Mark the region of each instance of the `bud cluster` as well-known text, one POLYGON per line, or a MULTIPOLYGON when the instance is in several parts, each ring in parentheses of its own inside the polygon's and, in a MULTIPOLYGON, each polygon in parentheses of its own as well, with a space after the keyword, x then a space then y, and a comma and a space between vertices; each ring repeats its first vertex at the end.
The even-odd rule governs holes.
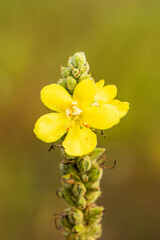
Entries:
POLYGON ((62 174, 60 178, 62 186, 58 191, 58 196, 63 199, 69 206, 61 215, 60 219, 61 225, 65 231, 64 236, 68 240, 95 240, 101 236, 101 226, 100 222, 103 214, 104 208, 96 205, 95 202, 101 194, 100 185, 100 181, 102 177, 103 171, 101 167, 101 157, 105 150, 106 149, 100 148, 96 148, 93 152, 87 155, 80 157, 73 157, 66 154, 63 149, 62 152, 64 159, 59 166, 61 174, 62 174))
POLYGON ((86 57, 84 53, 82 52, 77 52, 71 57, 69 59, 68 63, 68 67, 65 67, 61 66, 61 73, 62 77, 57 83, 62 86, 71 94, 72 94, 77 84, 82 80, 91 78, 90 74, 88 74, 89 70, 89 65, 87 61, 86 62, 86 57))

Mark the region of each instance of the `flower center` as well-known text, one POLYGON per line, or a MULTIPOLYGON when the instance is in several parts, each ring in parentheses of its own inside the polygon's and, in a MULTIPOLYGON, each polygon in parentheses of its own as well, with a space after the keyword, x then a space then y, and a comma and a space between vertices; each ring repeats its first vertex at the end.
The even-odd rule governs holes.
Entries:
POLYGON ((78 103, 77 102, 73 102, 70 109, 69 107, 66 111, 67 118, 68 117, 71 119, 77 120, 78 119, 80 114, 81 114, 82 110, 78 107, 78 103))

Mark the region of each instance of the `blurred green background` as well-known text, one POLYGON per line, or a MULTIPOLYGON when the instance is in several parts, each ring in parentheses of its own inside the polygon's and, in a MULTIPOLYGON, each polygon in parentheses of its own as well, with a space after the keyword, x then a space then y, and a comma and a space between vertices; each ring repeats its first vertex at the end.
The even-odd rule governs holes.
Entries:
POLYGON ((147 240, 160 239, 159 225, 160 221, 160 96, 160 1, 148 0, 130 0, 87 0, 76 1, 70 0, 48 0, 44 1, 32 0, 0 0, 0 151, 0 240, 62 240, 61 233, 55 230, 53 213, 57 213, 65 208, 65 204, 57 198, 55 191, 60 186, 58 165, 61 159, 58 150, 48 153, 49 145, 39 141, 33 134, 33 126, 38 117, 50 111, 40 102, 39 93, 42 87, 56 81, 60 78, 60 64, 66 66, 69 56, 78 51, 84 51, 90 66, 92 75, 97 81, 104 78, 107 84, 116 84, 118 88, 118 99, 129 101, 131 105, 130 111, 120 124, 107 131, 105 142, 102 136, 98 136, 100 145, 106 147, 107 165, 112 165, 114 160, 117 159, 117 167, 113 170, 105 170, 102 182, 103 195, 97 203, 103 204, 106 210, 103 220, 103 239, 114 240, 147 240))

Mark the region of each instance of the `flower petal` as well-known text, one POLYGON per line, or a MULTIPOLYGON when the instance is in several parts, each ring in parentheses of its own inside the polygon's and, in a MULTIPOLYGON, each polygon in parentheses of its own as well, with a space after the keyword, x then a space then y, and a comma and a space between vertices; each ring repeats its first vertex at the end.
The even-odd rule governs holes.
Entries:
POLYGON ((114 100, 113 100, 109 103, 115 105, 119 111, 120 118, 124 117, 127 113, 129 109, 129 103, 127 102, 122 102, 116 99, 114 100))
POLYGON ((80 108, 83 109, 87 107, 94 101, 94 97, 96 93, 96 86, 94 82, 92 80, 88 79, 87 80, 83 80, 79 83, 75 89, 73 96, 73 101, 77 102, 80 108))
POLYGON ((100 89, 97 93, 95 97, 95 99, 98 103, 105 104, 109 103, 109 101, 115 98, 117 94, 117 89, 115 85, 106 85, 106 86, 100 89))
POLYGON ((76 122, 75 126, 70 128, 66 137, 62 144, 63 144, 64 147, 67 154, 74 156, 81 156, 89 153, 93 151, 95 148, 97 144, 97 139, 96 134, 91 131, 90 129, 85 127, 81 128, 79 122, 76 122))
POLYGON ((38 138, 43 141, 47 143, 55 142, 56 141, 62 137, 65 133, 66 132, 67 124, 69 121, 65 114, 59 113, 50 113, 42 116, 38 119, 35 125, 34 132, 37 137, 38 138))
POLYGON ((105 82, 103 79, 97 82, 96 83, 97 91, 98 91, 104 86, 105 82))
POLYGON ((91 127, 98 129, 106 129, 111 128, 111 127, 119 122, 119 113, 118 108, 110 104, 101 104, 99 107, 95 106, 91 106, 89 107, 82 113, 81 118, 83 123, 88 125, 91 127))
POLYGON ((72 103, 72 99, 69 93, 61 86, 57 84, 52 84, 45 86, 41 91, 41 99, 44 104, 45 105, 49 108, 55 111, 60 112, 66 111, 65 110, 69 107, 70 107, 72 103))

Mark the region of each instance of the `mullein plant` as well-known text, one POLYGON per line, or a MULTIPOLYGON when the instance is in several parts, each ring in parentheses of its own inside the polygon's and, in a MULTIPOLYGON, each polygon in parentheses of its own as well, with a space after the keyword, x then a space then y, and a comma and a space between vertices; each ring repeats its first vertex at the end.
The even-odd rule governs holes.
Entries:
POLYGON ((129 103, 120 101, 115 98, 117 94, 117 89, 115 85, 105 85, 105 81, 101 80, 96 83, 89 73, 89 65, 83 52, 78 52, 68 59, 68 67, 61 67, 61 72, 62 78, 56 83, 45 86, 41 91, 41 99, 44 104, 54 112, 40 116, 35 125, 34 132, 37 137, 44 142, 52 144, 50 150, 56 146, 60 147, 63 159, 59 166, 61 174, 60 179, 62 186, 57 192, 58 196, 66 202, 68 208, 56 216, 59 216, 59 226, 64 229, 63 235, 68 240, 94 240, 100 237, 102 232, 101 220, 105 209, 95 203, 101 194, 100 183, 103 173, 103 166, 104 160, 102 156, 106 149, 97 147, 97 133, 110 128, 119 123, 120 119, 126 115, 129 109, 129 103))

